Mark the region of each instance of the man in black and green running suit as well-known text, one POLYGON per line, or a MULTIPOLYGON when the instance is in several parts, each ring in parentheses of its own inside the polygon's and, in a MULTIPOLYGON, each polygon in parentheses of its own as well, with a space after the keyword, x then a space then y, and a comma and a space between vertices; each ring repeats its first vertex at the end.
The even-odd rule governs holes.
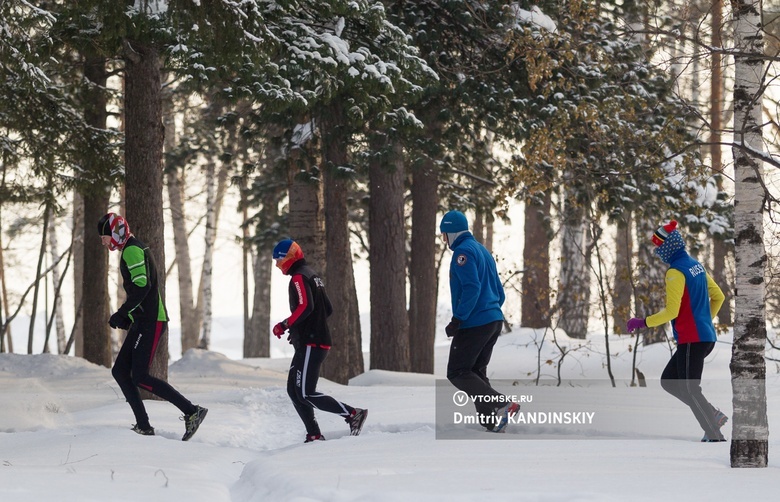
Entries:
POLYGON ((112 251, 119 250, 121 254, 120 268, 127 299, 109 319, 109 325, 115 329, 127 330, 127 334, 115 362, 112 372, 135 416, 136 422, 132 430, 142 435, 155 435, 139 392, 139 386, 175 405, 184 415, 185 427, 184 442, 192 437, 205 417, 208 410, 192 403, 165 381, 152 376, 149 372, 157 347, 167 328, 167 312, 159 292, 157 271, 149 248, 131 233, 128 223, 120 214, 108 213, 98 221, 98 231, 103 246, 112 251))

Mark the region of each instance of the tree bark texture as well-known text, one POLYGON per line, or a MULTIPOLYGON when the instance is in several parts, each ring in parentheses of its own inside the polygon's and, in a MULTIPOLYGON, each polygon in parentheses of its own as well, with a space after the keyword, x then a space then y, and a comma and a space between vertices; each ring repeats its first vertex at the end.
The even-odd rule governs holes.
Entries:
POLYGON ((212 321, 212 288, 213 252, 216 236, 216 196, 214 182, 216 169, 213 161, 207 161, 206 168, 207 197, 206 202, 206 224, 204 250, 204 258, 201 279, 201 289, 203 301, 201 310, 203 318, 199 348, 208 350, 210 346, 212 321))
POLYGON ((558 292, 558 326, 566 332, 571 338, 584 339, 587 335, 587 324, 589 316, 589 282, 590 272, 587 259, 587 235, 585 221, 586 210, 576 201, 576 197, 567 190, 567 195, 564 204, 564 214, 562 226, 561 274, 558 292))
MULTIPOLYGON (((63 304, 61 294, 56 294, 53 300, 55 312, 54 316, 56 337, 57 354, 63 354, 67 342, 63 317, 63 304)), ((49 220, 49 254, 51 263, 55 263, 59 258, 59 250, 56 227, 57 227, 57 220, 52 210, 49 220)), ((58 292, 58 286, 63 279, 60 272, 60 266, 58 265, 53 267, 52 272, 52 281, 54 290, 58 292)), ((47 343, 44 347, 44 353, 48 353, 49 348, 47 343)))
POLYGON ((74 190, 73 198, 72 234, 74 291, 73 306, 75 315, 74 326, 72 330, 74 340, 70 343, 75 346, 74 353, 75 357, 83 357, 83 314, 80 309, 83 299, 84 249, 84 196, 79 192, 74 190))
POLYGON ((319 163, 319 157, 316 152, 316 139, 313 135, 301 132, 309 129, 310 124, 298 124, 292 136, 292 140, 288 146, 287 160, 288 164, 289 219, 288 224, 290 237, 300 245, 304 252, 308 263, 324 277, 327 275, 325 252, 325 221, 322 171, 316 167, 319 163))
MULTIPOLYGON (((650 239, 658 227, 668 222, 662 221, 651 221, 645 217, 635 220, 638 243, 638 256, 635 274, 635 300, 637 317, 647 317, 664 308, 665 302, 665 273, 667 266, 654 254, 655 246, 650 239)), ((643 331, 643 343, 647 345, 667 341, 666 331, 668 324, 653 328, 649 328, 643 331)))
MULTIPOLYGON (((163 168, 162 161, 164 134, 162 114, 161 72, 158 51, 154 46, 136 41, 125 41, 125 130, 126 216, 132 232, 149 247, 156 263, 161 297, 165 300, 165 252, 163 206, 163 168)), ((155 377, 167 380, 168 354, 168 336, 163 336, 159 343, 150 371, 155 377)), ((151 397, 151 393, 145 393, 146 397, 151 397)))
POLYGON ((329 325, 334 345, 323 367, 322 373, 324 377, 340 383, 347 383, 350 378, 363 372, 363 358, 361 346, 361 331, 350 242, 348 204, 351 180, 346 168, 348 164, 347 139, 340 129, 343 124, 343 111, 338 104, 333 104, 323 116, 321 127, 323 142, 324 188, 326 232, 326 250, 327 274, 326 288, 334 310, 333 314, 329 319, 329 325))
MULTIPOLYGON (((249 328, 245 334, 244 357, 270 357, 270 327, 271 323, 270 314, 271 278, 274 270, 272 256, 274 242, 261 242, 256 249, 256 256, 253 266, 254 291, 249 328)), ((259 228, 270 228, 273 223, 278 220, 278 196, 270 191, 263 198, 263 205, 259 213, 259 228)))
POLYGON ((763 189, 763 163, 752 151, 763 153, 761 110, 764 80, 763 35, 761 23, 762 9, 759 0, 737 0, 732 3, 735 22, 735 59, 734 108, 735 212, 735 251, 736 273, 734 339, 730 366, 732 379, 733 403, 733 421, 730 457, 732 467, 768 467, 768 427, 765 380, 766 376, 765 348, 766 342, 765 281, 766 257, 763 228, 763 206, 766 195, 763 189))
POLYGON ((551 193, 548 191, 542 195, 542 202, 527 199, 525 204, 524 223, 523 270, 522 282, 521 315, 521 326, 536 329, 550 327, 550 279, 549 275, 550 257, 550 240, 549 221, 551 205, 551 193))
MULTIPOLYGON (((82 331, 76 334, 77 344, 76 354, 80 354, 88 361, 108 367, 112 366, 112 358, 108 320, 111 314, 110 309, 108 286, 108 252, 102 247, 97 230, 97 223, 107 212, 109 200, 109 187, 93 187, 83 192, 83 220, 81 240, 83 245, 83 250, 80 267, 84 273, 74 276, 81 279, 81 290, 83 295, 76 307, 81 309, 77 316, 81 321, 82 331)), ((105 59, 96 54, 86 53, 84 65, 85 76, 88 83, 85 93, 85 120, 96 129, 105 129, 107 120, 105 87, 107 79, 105 59)))
MULTIPOLYGON (((711 60, 710 119, 711 124, 710 147, 711 166, 715 174, 723 174, 723 167, 721 144, 722 139, 723 89, 723 76, 722 55, 714 50, 710 56, 711 60)), ((716 236, 714 240, 712 275, 723 291, 726 298, 721 309, 718 314, 719 323, 728 326, 733 325, 733 320, 731 304, 733 299, 733 289, 726 286, 731 284, 726 264, 729 253, 733 253, 733 247, 724 240, 716 236)), ((711 9, 712 47, 722 47, 723 0, 713 0, 711 9)), ((717 179, 717 187, 719 192, 723 191, 724 185, 722 175, 717 179)))
POLYGON ((369 164, 369 232, 371 347, 381 348, 370 352, 370 368, 407 372, 411 370, 408 321, 406 310, 406 242, 404 208, 405 182, 403 151, 399 144, 394 144, 385 134, 372 136, 371 143, 374 154, 369 164))
MULTIPOLYGON (((182 354, 188 350, 197 346, 199 333, 199 318, 196 313, 195 300, 193 289, 192 269, 189 249, 183 198, 183 188, 179 166, 167 165, 165 171, 165 177, 172 224, 177 271, 179 297, 181 336, 181 348, 182 354)), ((177 141, 174 112, 171 91, 166 91, 163 95, 163 115, 165 136, 164 147, 166 152, 172 152, 176 147, 177 141)))
MULTIPOLYGON (((412 169, 411 197, 412 205, 411 254, 409 260, 409 281, 410 285, 409 312, 409 335, 411 366, 413 372, 433 374, 434 370, 434 343, 436 331, 436 321, 438 282, 436 262, 437 252, 436 240, 437 236, 438 184, 438 171, 433 159, 428 158, 412 169)), ((433 137, 439 136, 434 132, 433 137)))
POLYGON ((625 333, 627 322, 633 315, 631 300, 633 298, 631 276, 633 251, 632 214, 630 210, 625 210, 618 221, 615 245, 615 274, 612 298, 613 308, 612 318, 613 324, 613 332, 617 334, 625 333))

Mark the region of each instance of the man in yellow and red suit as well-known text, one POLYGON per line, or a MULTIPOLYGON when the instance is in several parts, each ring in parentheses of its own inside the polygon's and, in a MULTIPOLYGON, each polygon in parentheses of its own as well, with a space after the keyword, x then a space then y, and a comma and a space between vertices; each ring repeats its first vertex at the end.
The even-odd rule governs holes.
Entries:
POLYGON ((655 231, 652 240, 656 247, 655 252, 669 267, 666 273, 666 300, 664 309, 645 318, 633 318, 628 321, 627 328, 629 333, 640 328, 660 326, 670 321, 677 348, 661 376, 662 388, 690 407, 704 433, 701 442, 720 442, 726 440, 720 430, 728 419, 726 415, 712 405, 704 396, 700 385, 705 358, 710 354, 716 343, 716 333, 712 320, 717 314, 725 299, 724 294, 702 265, 687 253, 683 239, 677 228, 677 221, 673 220, 655 231))

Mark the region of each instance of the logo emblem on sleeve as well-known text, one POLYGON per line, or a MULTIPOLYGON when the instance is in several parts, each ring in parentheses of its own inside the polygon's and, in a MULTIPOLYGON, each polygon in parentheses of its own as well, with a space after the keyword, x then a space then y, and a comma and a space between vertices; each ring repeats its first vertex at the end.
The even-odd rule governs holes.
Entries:
POLYGON ((462 266, 466 264, 467 260, 467 258, 465 255, 461 254, 462 255, 458 255, 456 259, 456 262, 458 266, 462 266))

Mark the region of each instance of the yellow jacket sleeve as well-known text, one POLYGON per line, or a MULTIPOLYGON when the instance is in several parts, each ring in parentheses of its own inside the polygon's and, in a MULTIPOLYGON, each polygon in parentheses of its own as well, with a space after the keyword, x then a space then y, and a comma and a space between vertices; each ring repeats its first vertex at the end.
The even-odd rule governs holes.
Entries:
POLYGON ((646 318, 645 322, 648 327, 656 327, 664 324, 674 319, 678 316, 680 309, 683 295, 685 288, 685 277, 683 273, 675 269, 669 268, 666 273, 666 303, 664 309, 646 318))
POLYGON ((708 291, 710 299, 710 306, 711 314, 713 318, 717 315, 723 304, 725 300, 725 295, 717 284, 708 273, 707 275, 708 287, 708 291))

